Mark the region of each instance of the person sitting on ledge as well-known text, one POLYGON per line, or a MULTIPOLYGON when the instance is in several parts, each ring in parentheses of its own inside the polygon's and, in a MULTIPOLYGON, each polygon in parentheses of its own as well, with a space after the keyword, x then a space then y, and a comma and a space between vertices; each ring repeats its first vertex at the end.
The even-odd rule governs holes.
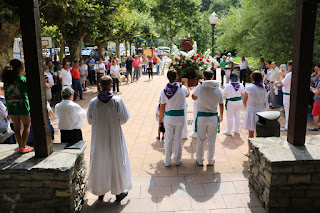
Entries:
POLYGON ((74 144, 82 140, 83 140, 81 128, 83 127, 82 118, 86 118, 86 113, 84 109, 82 109, 80 105, 72 101, 74 96, 74 90, 70 87, 65 87, 62 91, 61 93, 63 101, 61 102, 55 106, 55 112, 57 117, 59 121, 58 124, 58 128, 60 129, 61 137, 61 143, 65 143, 74 144))

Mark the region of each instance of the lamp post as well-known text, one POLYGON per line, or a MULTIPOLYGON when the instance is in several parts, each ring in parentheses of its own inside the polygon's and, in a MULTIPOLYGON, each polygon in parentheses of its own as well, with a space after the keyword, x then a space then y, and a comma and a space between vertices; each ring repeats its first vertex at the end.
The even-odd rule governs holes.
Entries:
POLYGON ((214 57, 214 28, 218 21, 218 18, 215 12, 214 12, 210 15, 209 20, 209 21, 212 26, 212 57, 214 57))

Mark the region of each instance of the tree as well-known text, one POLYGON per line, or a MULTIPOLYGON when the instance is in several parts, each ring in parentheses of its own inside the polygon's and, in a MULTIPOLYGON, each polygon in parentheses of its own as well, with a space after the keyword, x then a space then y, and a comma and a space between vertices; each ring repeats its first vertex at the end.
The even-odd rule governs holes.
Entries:
MULTIPOLYGON (((278 64, 285 63, 292 58, 294 30, 295 0, 260 1, 256 0, 241 0, 241 7, 235 8, 236 7, 231 8, 228 14, 222 16, 220 21, 217 25, 218 30, 217 43, 219 49, 224 50, 229 50, 236 49, 239 53, 255 57, 263 57, 268 60, 274 60, 278 61, 278 64)), ((319 44, 315 41, 315 59, 319 58, 319 44)), ((319 38, 320 27, 317 23, 316 38, 319 38)), ((318 24, 320 15, 318 12, 318 24)))
POLYGON ((198 0, 173 0, 169 1, 165 0, 156 0, 155 4, 152 10, 152 13, 155 18, 155 20, 159 20, 157 28, 159 29, 159 34, 163 36, 167 36, 170 40, 172 42, 175 35, 177 35, 180 30, 190 28, 193 24, 192 20, 194 20, 200 9, 201 2, 198 0))
POLYGON ((9 63, 13 56, 13 47, 14 39, 20 32, 20 26, 19 15, 18 10, 16 6, 9 3, 11 1, 4 0, 0 0, 0 20, 1 24, 0 35, 0 68, 3 67, 9 63))
POLYGON ((46 1, 42 0, 44 5, 41 10, 45 20, 52 25, 57 25, 70 50, 70 56, 71 60, 80 60, 81 46, 82 42, 87 32, 89 25, 94 23, 96 5, 93 4, 94 0, 62 0, 46 1))

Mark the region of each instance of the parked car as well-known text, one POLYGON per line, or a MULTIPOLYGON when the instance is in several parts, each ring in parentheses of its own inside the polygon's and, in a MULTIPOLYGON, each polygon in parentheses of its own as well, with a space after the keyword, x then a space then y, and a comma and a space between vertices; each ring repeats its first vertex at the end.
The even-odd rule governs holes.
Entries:
POLYGON ((155 53, 158 55, 169 55, 170 53, 170 48, 168 47, 158 47, 157 49, 156 47, 155 53))

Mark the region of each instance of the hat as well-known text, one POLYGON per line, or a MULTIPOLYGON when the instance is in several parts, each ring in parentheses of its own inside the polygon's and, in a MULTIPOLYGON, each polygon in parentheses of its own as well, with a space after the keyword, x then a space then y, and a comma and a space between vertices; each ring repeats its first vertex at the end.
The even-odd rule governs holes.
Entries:
POLYGON ((230 51, 227 55, 231 55, 230 51))

